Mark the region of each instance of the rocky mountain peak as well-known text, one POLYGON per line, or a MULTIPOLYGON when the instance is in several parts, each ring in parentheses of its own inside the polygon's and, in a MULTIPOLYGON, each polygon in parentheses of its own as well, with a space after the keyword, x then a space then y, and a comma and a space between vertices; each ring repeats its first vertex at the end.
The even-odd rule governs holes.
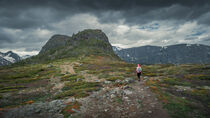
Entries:
POLYGON ((54 35, 53 35, 42 48, 43 49, 39 52, 42 53, 43 53, 47 51, 48 50, 59 47, 64 46, 68 43, 67 42, 71 37, 65 35, 61 35, 58 34, 54 35))
POLYGON ((101 30, 97 29, 87 29, 82 31, 81 31, 76 34, 74 34, 70 37, 71 36, 62 35, 58 35, 58 34, 51 37, 43 47, 39 54, 39 59, 45 60, 49 60, 61 58, 71 57, 85 55, 98 54, 102 54, 111 55, 114 57, 116 57, 115 53, 113 52, 111 44, 109 42, 108 38, 105 33, 101 30))
POLYGON ((87 39, 85 40, 91 39, 95 39, 103 41, 108 42, 108 38, 104 32, 101 31, 103 30, 95 29, 88 29, 84 30, 80 32, 79 32, 71 37, 75 40, 82 40, 87 39))
POLYGON ((62 35, 58 34, 52 36, 42 48, 43 49, 39 52, 42 53, 43 53, 51 49, 54 49, 59 47, 63 47, 69 45, 73 45, 78 44, 78 41, 84 40, 88 40, 95 39, 100 41, 104 41, 108 43, 109 43, 108 38, 104 32, 101 31, 103 30, 95 29, 88 29, 81 31, 76 34, 73 34, 72 37, 66 35, 62 35))

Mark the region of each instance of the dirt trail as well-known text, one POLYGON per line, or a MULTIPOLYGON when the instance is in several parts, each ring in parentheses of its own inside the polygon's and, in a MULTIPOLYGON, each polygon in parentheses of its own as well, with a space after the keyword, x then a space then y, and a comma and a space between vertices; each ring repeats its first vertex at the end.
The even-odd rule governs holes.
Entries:
POLYGON ((71 74, 75 74, 75 72, 73 68, 73 64, 66 64, 64 65, 60 65, 61 72, 62 74, 66 74, 67 72, 71 74))
POLYGON ((141 118, 169 118, 168 112, 162 108, 162 105, 155 96, 154 93, 152 93, 149 89, 149 88, 144 86, 144 82, 137 82, 132 85, 132 87, 135 91, 136 89, 136 93, 137 97, 138 95, 142 96, 142 101, 143 109, 141 111, 143 112, 140 114, 141 118), (149 113, 150 110, 153 113, 149 113))
MULTIPOLYGON (((94 93, 88 97, 79 100, 82 104, 81 113, 80 111, 80 116, 87 118, 108 118, 106 117, 114 118, 116 117, 127 118, 169 118, 167 111, 163 109, 161 104, 158 101, 158 100, 152 92, 150 92, 149 88, 145 86, 143 81, 141 82, 135 81, 135 82, 127 86, 123 87, 115 87, 107 85, 100 91, 94 93)), ((75 116, 77 115, 76 113, 75 116)))
MULTIPOLYGON (((61 73, 62 74, 70 73, 71 74, 76 74, 73 68, 73 65, 76 63, 67 63, 64 65, 60 65, 61 73)), ((51 89, 54 90, 58 90, 64 87, 64 83, 66 82, 61 82, 59 78, 55 77, 52 77, 51 80, 51 84, 52 84, 55 86, 51 89)), ((77 62, 76 64, 78 64, 77 62)))

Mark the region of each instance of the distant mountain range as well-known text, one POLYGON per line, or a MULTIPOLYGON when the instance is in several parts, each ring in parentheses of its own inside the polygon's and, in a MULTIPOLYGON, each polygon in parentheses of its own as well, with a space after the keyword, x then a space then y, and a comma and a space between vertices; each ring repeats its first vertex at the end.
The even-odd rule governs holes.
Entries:
POLYGON ((91 29, 87 29, 71 36, 61 35, 55 35, 51 37, 48 41, 42 48, 38 55, 31 57, 28 55, 21 57, 11 51, 4 53, 0 53, 0 66, 6 65, 20 61, 20 63, 36 63, 45 62, 53 60, 58 59, 73 57, 82 57, 90 55, 100 55, 104 56, 105 55, 110 57, 114 59, 119 59, 119 57, 125 61, 130 63, 153 64, 165 64, 169 63, 173 64, 194 63, 210 63, 210 46, 195 44, 182 44, 166 46, 162 47, 158 46, 144 46, 125 49, 113 46, 109 42, 108 37, 101 30, 95 29, 96 30, 91 29), (23 62, 19 60, 24 59, 23 62))
POLYGON ((0 66, 5 65, 9 65, 9 64, 17 62, 21 60, 20 56, 15 53, 11 51, 9 51, 5 53, 0 52, 0 66))
POLYGON ((150 64, 165 64, 170 63, 174 64, 193 63, 210 63, 210 46, 198 44, 176 44, 178 45, 173 45, 161 47, 157 46, 144 46, 131 48, 125 49, 121 49, 118 47, 113 46, 113 49, 114 51, 119 57, 127 62, 133 63, 150 64))
POLYGON ((32 56, 30 55, 19 56, 18 54, 17 54, 11 51, 9 51, 5 53, 0 52, 0 66, 7 65, 18 62, 21 60, 27 59, 28 58, 32 56))

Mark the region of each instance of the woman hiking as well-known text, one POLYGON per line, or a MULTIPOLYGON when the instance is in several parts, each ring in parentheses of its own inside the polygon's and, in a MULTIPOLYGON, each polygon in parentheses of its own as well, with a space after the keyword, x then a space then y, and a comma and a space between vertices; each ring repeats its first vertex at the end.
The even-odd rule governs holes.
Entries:
POLYGON ((138 64, 137 65, 136 71, 139 82, 141 79, 140 78, 142 70, 141 66, 142 65, 138 64))

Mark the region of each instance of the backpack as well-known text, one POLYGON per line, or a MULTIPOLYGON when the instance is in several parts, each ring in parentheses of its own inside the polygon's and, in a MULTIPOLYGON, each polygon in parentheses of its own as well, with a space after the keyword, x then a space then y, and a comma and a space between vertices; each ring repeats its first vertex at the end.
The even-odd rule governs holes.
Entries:
POLYGON ((140 66, 137 70, 138 74, 139 73, 141 72, 141 68, 140 66))

